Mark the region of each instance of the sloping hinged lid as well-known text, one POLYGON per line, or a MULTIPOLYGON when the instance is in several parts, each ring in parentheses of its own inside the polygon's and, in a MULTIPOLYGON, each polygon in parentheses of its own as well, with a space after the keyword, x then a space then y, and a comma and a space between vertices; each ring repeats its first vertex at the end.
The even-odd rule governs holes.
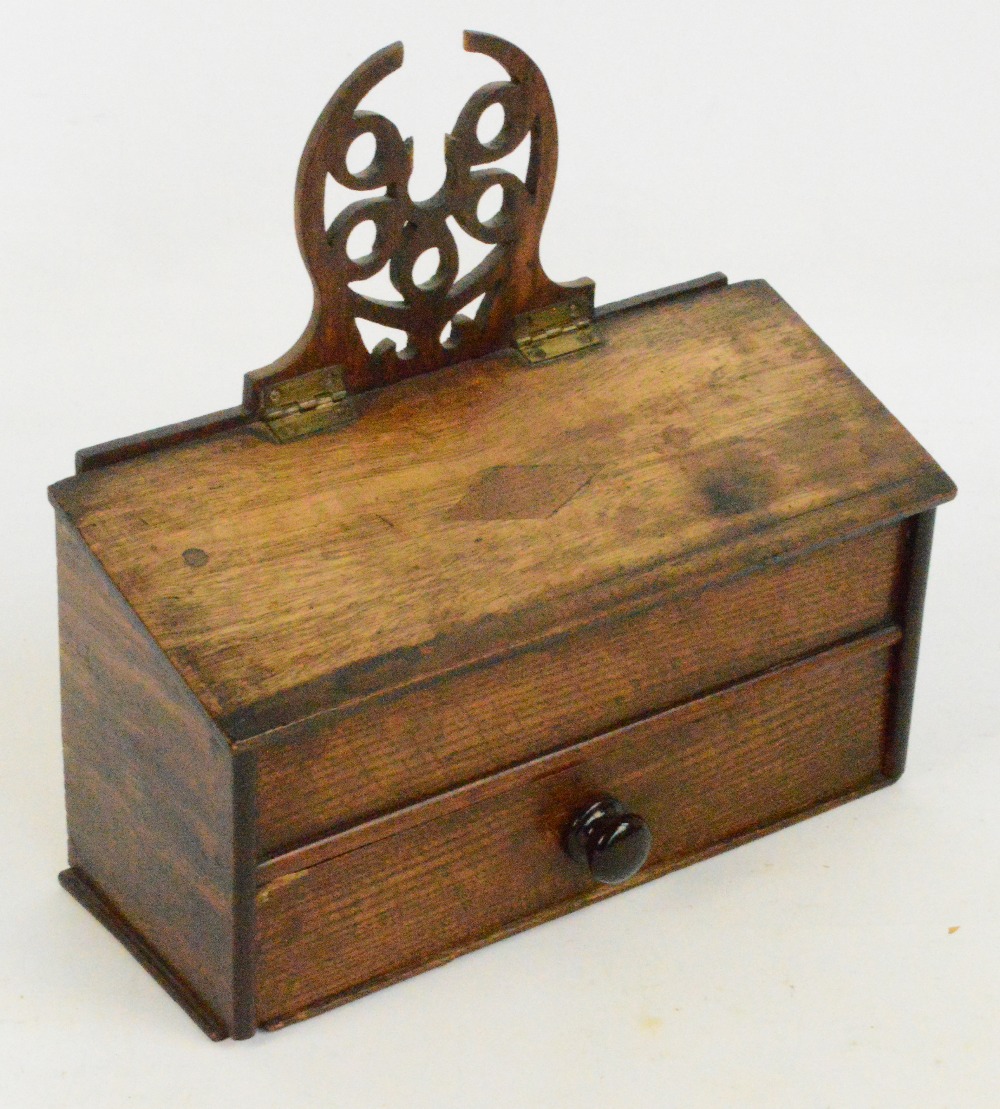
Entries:
POLYGON ((907 432, 765 283, 749 282, 603 317, 603 346, 533 369, 506 353, 359 396, 355 423, 333 432, 278 446, 245 427, 69 478, 51 488, 53 501, 69 516, 120 591, 210 713, 234 740, 552 635, 650 591, 685 589, 937 504, 953 496, 953 484, 907 432))

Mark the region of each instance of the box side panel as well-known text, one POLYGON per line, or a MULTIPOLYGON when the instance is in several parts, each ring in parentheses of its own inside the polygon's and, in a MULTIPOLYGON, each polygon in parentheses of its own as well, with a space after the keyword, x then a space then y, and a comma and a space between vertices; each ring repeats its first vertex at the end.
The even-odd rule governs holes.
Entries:
POLYGON ((234 1027, 234 851, 232 758, 227 744, 107 578, 71 524, 57 516, 60 617, 63 735, 70 862, 119 934, 124 931, 166 975, 201 1002, 206 1022, 231 1033, 234 1027))
POLYGON ((892 620, 903 546, 903 529, 894 525, 836 544, 801 559, 768 567, 687 596, 663 598, 640 609, 611 615, 586 627, 364 705, 355 712, 318 716, 282 731, 259 754, 260 850, 269 855, 358 820, 394 810, 775 665, 779 665, 892 620))
POLYGON ((883 772, 892 780, 899 779, 905 768, 919 651, 924 603, 927 585, 935 518, 933 508, 908 521, 904 572, 900 576, 897 606, 897 620, 903 630, 903 640, 896 655, 892 730, 885 754, 883 772))
POLYGON ((305 1016, 505 935, 691 862, 885 783, 880 768, 888 724, 892 649, 900 635, 890 628, 665 712, 525 766, 502 778, 491 793, 459 807, 446 798, 428 803, 419 823, 331 859, 265 883, 258 892, 260 1018, 265 1027, 305 1016), (564 853, 563 837, 575 814, 607 792, 649 822, 653 846, 647 864, 636 877, 617 887, 600 886, 564 853))

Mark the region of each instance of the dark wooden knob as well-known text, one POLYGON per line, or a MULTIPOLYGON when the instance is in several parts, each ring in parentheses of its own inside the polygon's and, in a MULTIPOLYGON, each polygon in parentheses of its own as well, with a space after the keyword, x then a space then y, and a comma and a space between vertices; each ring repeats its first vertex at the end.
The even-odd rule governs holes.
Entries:
POLYGON ((572 859, 587 868, 594 879, 605 884, 619 883, 633 876, 644 864, 649 854, 652 841, 650 829, 642 817, 627 811, 622 803, 611 797, 604 797, 588 806, 575 817, 566 834, 565 843, 567 852, 572 859))

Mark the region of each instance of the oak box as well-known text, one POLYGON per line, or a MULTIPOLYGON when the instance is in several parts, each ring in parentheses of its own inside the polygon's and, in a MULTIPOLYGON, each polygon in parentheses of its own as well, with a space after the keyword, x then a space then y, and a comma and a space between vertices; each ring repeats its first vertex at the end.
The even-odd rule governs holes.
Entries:
POLYGON ((80 453, 76 475, 51 487, 58 528, 63 717, 70 866, 61 879, 216 1039, 273 1029, 891 782, 903 771, 934 509, 955 494, 949 478, 782 299, 761 280, 729 285, 721 274, 594 310, 592 282, 557 285, 543 275, 536 250, 555 171, 555 123, 544 79, 521 51, 491 36, 469 35, 466 46, 498 59, 511 76, 474 94, 447 141, 448 179, 438 196, 417 205, 406 192, 413 152, 388 120, 357 105, 403 58, 398 44, 373 57, 347 80, 321 115, 304 154, 296 192, 299 240, 316 287, 316 308, 304 338, 278 363, 249 375, 241 408, 80 453), (327 228, 322 211, 326 173, 352 188, 385 192, 356 202, 327 228), (481 265, 461 276, 449 219, 494 248, 481 265), (408 332, 406 349, 363 347, 357 317, 408 332), (388 265, 399 301, 371 300, 352 285, 388 265), (532 144, 526 180, 488 165, 524 142, 532 144), (351 173, 345 151, 364 132, 378 144, 368 170, 351 173), (483 143, 475 124, 492 103, 506 111, 500 134, 483 143), (348 239, 365 222, 375 225, 370 252, 354 257, 348 239), (435 274, 418 282, 412 269, 427 250, 438 254, 435 274), (496 185, 503 196, 495 215, 482 216, 481 198, 496 185))

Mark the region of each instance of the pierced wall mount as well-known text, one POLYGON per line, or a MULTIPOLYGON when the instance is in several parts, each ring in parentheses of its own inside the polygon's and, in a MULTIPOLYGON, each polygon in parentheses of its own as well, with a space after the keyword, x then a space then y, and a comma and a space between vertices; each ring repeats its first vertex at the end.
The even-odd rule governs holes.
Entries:
POLYGON ((416 202, 408 195, 414 147, 385 116, 359 107, 364 98, 403 63, 403 45, 398 42, 372 55, 343 82, 320 115, 304 148, 296 182, 295 209, 298 244, 315 289, 313 313, 304 333, 289 352, 270 366, 245 375, 244 407, 274 430, 277 422, 285 429, 277 438, 292 438, 299 423, 309 432, 323 426, 317 408, 340 420, 351 395, 515 345, 533 362, 546 347, 530 327, 547 331, 548 347, 562 354, 598 342, 592 328, 594 285, 588 278, 561 285, 546 277, 539 259, 539 242, 554 183, 557 159, 557 129, 551 96, 540 70, 520 49, 493 35, 465 32, 464 49, 494 58, 510 77, 483 85, 468 99, 445 143, 446 177, 440 190, 427 201, 416 202), (327 175, 350 190, 384 192, 351 203, 327 226, 324 207, 327 175), (467 235, 493 248, 471 271, 459 277, 458 246, 448 222, 450 216, 467 235), (406 332, 408 342, 401 351, 387 338, 369 353, 356 323, 359 318, 406 332), (399 300, 374 300, 353 286, 386 268, 399 300), (376 144, 369 166, 357 173, 348 169, 347 154, 354 140, 369 133, 376 144), (347 253, 350 234, 365 222, 374 225, 374 243, 368 255, 354 259, 347 253), (531 143, 525 180, 494 164, 526 142, 531 143), (480 118, 493 104, 503 107, 503 126, 491 141, 477 137, 480 118), (429 280, 417 282, 412 272, 419 256, 432 248, 438 251, 438 268, 429 280), (479 219, 479 200, 493 185, 502 189, 502 202, 495 216, 479 219), (324 398, 312 405, 307 382, 322 382, 324 398), (299 418, 286 402, 290 393, 307 406, 299 418), (463 311, 482 297, 473 317, 463 311))
POLYGON ((557 129, 551 96, 541 71, 523 51, 497 36, 466 31, 464 49, 495 59, 509 78, 484 84, 467 100, 444 144, 446 175, 440 190, 426 201, 414 201, 409 193, 414 147, 384 115, 360 107, 367 94, 403 65, 403 45, 397 42, 372 55, 341 84, 316 121, 301 157, 295 191, 295 219, 299 247, 314 287, 312 316, 297 343, 274 363, 245 375, 241 406, 77 451, 76 470, 80 473, 237 428, 249 427, 280 444, 346 424, 354 418, 353 395, 509 348, 527 365, 538 365, 601 343, 595 317, 727 283, 726 275, 717 273, 594 309, 594 282, 587 277, 561 284, 548 279, 540 263, 539 243, 554 184, 557 160, 557 129), (452 218, 461 230, 490 249, 468 273, 459 274, 458 245, 449 223, 452 218), (365 196, 347 205, 328 225, 324 211, 328 178, 365 196), (387 339, 369 352, 358 328, 361 319, 406 333, 403 350, 387 339), (354 173, 347 165, 348 149, 363 135, 372 135, 375 152, 365 169, 354 173), (357 285, 385 270, 398 297, 383 301, 366 295, 357 285), (373 244, 367 256, 352 259, 347 248, 352 231, 366 222, 373 226, 373 244), (504 123, 492 140, 479 140, 479 120, 494 104, 503 108, 504 123), (495 164, 525 144, 529 147, 524 179, 495 164), (434 249, 438 255, 437 271, 425 282, 414 278, 414 267, 423 252, 434 249), (493 186, 499 186, 503 199, 495 215, 480 219, 478 202, 493 186))

